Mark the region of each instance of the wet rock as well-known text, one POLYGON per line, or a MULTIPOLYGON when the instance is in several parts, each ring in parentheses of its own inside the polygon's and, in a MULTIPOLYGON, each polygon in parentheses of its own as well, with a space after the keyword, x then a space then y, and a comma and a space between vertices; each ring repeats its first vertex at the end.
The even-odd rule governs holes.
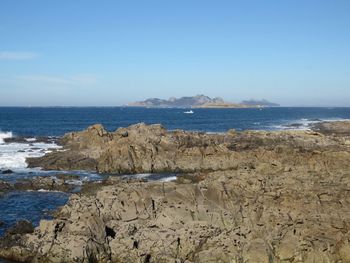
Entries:
POLYGON ((78 180, 81 178, 77 175, 71 174, 57 174, 54 176, 60 180, 68 181, 69 180, 78 180))
POLYGON ((8 169, 7 170, 3 170, 2 173, 3 174, 10 174, 14 173, 12 170, 8 169))
POLYGON ((31 190, 38 191, 38 190, 55 191, 70 192, 77 186, 67 183, 67 181, 71 179, 59 179, 55 177, 41 176, 37 176, 30 179, 19 180, 15 182, 13 188, 16 190, 31 190))
POLYGON ((16 224, 7 230, 5 236, 12 235, 16 235, 20 234, 21 235, 25 234, 32 233, 34 232, 34 228, 32 224, 32 223, 27 220, 21 220, 17 222, 16 223, 16 224))
POLYGON ((2 227, 5 223, 2 221, 0 221, 0 227, 2 227))
POLYGON ((19 137, 15 136, 17 137, 4 138, 4 142, 7 143, 28 143, 28 142, 25 137, 19 137))
POLYGON ((4 142, 9 143, 20 143, 29 144, 33 145, 33 143, 58 143, 59 141, 60 140, 56 137, 49 137, 41 136, 33 138, 33 137, 18 136, 14 136, 14 137, 4 139, 4 142))
POLYGON ((47 137, 43 136, 40 136, 35 138, 36 139, 35 142, 38 143, 51 143, 60 144, 60 142, 59 138, 51 136, 47 137))
POLYGON ((0 181, 0 194, 1 192, 3 193, 8 191, 12 189, 12 187, 8 182, 1 180, 0 181))

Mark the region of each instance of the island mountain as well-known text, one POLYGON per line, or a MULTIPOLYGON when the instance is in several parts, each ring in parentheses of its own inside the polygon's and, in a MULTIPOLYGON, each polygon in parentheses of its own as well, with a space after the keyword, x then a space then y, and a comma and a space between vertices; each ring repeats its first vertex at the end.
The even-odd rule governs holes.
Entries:
POLYGON ((197 95, 190 97, 184 97, 178 98, 172 97, 167 100, 166 99, 152 98, 147 99, 144 101, 130 103, 126 106, 139 107, 164 108, 243 108, 260 107, 279 106, 278 104, 272 103, 265 100, 259 101, 249 100, 251 101, 245 101, 241 103, 235 103, 227 102, 223 99, 219 97, 211 98, 207 96, 203 95, 197 95))

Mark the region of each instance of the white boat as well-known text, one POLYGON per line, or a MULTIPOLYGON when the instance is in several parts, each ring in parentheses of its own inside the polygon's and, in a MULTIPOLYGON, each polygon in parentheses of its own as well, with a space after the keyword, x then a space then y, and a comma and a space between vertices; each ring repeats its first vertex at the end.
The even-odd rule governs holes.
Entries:
POLYGON ((188 114, 193 114, 194 113, 191 109, 190 111, 186 111, 183 113, 188 114))

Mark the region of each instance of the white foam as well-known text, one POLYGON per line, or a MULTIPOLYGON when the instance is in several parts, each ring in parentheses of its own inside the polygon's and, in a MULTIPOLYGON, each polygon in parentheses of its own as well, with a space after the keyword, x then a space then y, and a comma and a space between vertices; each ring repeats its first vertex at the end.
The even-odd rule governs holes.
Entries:
POLYGON ((143 173, 145 174, 136 174, 131 177, 133 177, 139 179, 147 178, 148 177, 152 175, 153 174, 147 173, 143 173))
MULTIPOLYGON (((51 151, 50 149, 60 149, 61 147, 53 143, 31 143, 0 143, 0 169, 23 170, 27 168, 26 158, 31 157, 40 157, 51 151)), ((13 135, 9 131, 6 138, 10 138, 8 137, 13 135)), ((1 137, 4 138, 6 137, 1 137)))
POLYGON ((175 176, 170 176, 172 177, 168 177, 160 179, 159 181, 164 182, 170 182, 175 180, 178 178, 175 176))
POLYGON ((0 132, 0 144, 3 144, 4 143, 4 139, 9 138, 11 138, 13 136, 12 132, 0 132))
POLYGON ((82 186, 83 185, 83 181, 79 180, 69 180, 65 181, 67 184, 72 185, 82 186))
POLYGON ((210 132, 205 132, 206 134, 211 135, 222 135, 226 133, 224 132, 216 132, 208 131, 210 132))
MULTIPOLYGON (((38 192, 48 193, 49 192, 60 193, 63 191, 51 190, 40 189, 38 190, 37 191, 38 192)), ((27 190, 30 192, 37 192, 35 191, 31 190, 27 190)))
POLYGON ((316 124, 322 122, 326 122, 345 121, 349 121, 349 119, 336 118, 324 119, 310 119, 302 118, 300 119, 291 121, 285 122, 287 123, 277 125, 273 125, 272 128, 275 130, 302 130, 306 131, 311 130, 311 126, 314 124, 316 124), (294 125, 299 125, 297 126, 294 125))

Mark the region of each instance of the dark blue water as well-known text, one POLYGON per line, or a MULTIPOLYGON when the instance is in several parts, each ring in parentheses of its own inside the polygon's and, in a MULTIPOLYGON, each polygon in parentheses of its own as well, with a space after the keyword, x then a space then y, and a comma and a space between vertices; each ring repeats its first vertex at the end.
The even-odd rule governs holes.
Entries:
MULTIPOLYGON (((94 107, 84 108, 38 108, 0 107, 0 133, 10 132, 18 136, 60 136, 68 132, 82 130, 93 124, 100 123, 104 125, 106 129, 112 131, 120 127, 125 127, 135 123, 144 122, 148 124, 160 123, 170 130, 177 129, 210 132, 223 132, 233 128, 239 130, 263 130, 290 129, 290 124, 300 123, 297 128, 306 129, 309 124, 323 120, 335 120, 350 119, 350 108, 282 108, 246 109, 192 109, 195 114, 184 114, 189 109, 158 109, 111 107, 98 108, 94 107)), ((0 221, 4 221, 5 225, 0 228, 0 236, 10 226, 20 219, 27 219, 37 225, 40 219, 49 217, 48 211, 56 208, 67 201, 68 195, 61 193, 27 192, 12 192, 0 198, 0 221)), ((4 168, 4 164, 8 164, 16 172, 12 175, 0 175, 0 180, 13 181, 20 177, 25 178, 42 174, 37 171, 25 171, 25 163, 21 155, 26 154, 18 152, 18 145, 13 144, 0 144, 0 170, 4 168)), ((23 148, 29 151, 29 146, 23 148)))
POLYGON ((23 192, 17 191, 15 192, 11 192, 7 194, 0 198, 0 219, 4 224, 0 229, 0 236, 4 233, 5 229, 9 227, 19 220, 24 219, 31 221, 34 225, 38 225, 39 221, 43 218, 47 219, 51 218, 50 212, 60 206, 64 205, 68 199, 68 194, 56 192, 47 193, 45 192, 23 192))
POLYGON ((11 131, 18 135, 29 135, 33 136, 44 135, 50 135, 57 136, 62 135, 67 132, 81 130, 95 123, 101 123, 109 130, 114 130, 119 127, 123 127, 140 122, 144 122, 148 124, 160 123, 169 129, 179 129, 203 131, 218 132, 223 132, 229 129, 234 128, 238 130, 255 129, 273 129, 285 124, 301 121, 313 120, 336 119, 350 119, 350 108, 284 108, 244 109, 194 109, 194 114, 184 114, 185 109, 158 109, 136 108, 115 107, 95 108, 93 107, 85 108, 13 108, 0 107, 0 131, 11 131))

